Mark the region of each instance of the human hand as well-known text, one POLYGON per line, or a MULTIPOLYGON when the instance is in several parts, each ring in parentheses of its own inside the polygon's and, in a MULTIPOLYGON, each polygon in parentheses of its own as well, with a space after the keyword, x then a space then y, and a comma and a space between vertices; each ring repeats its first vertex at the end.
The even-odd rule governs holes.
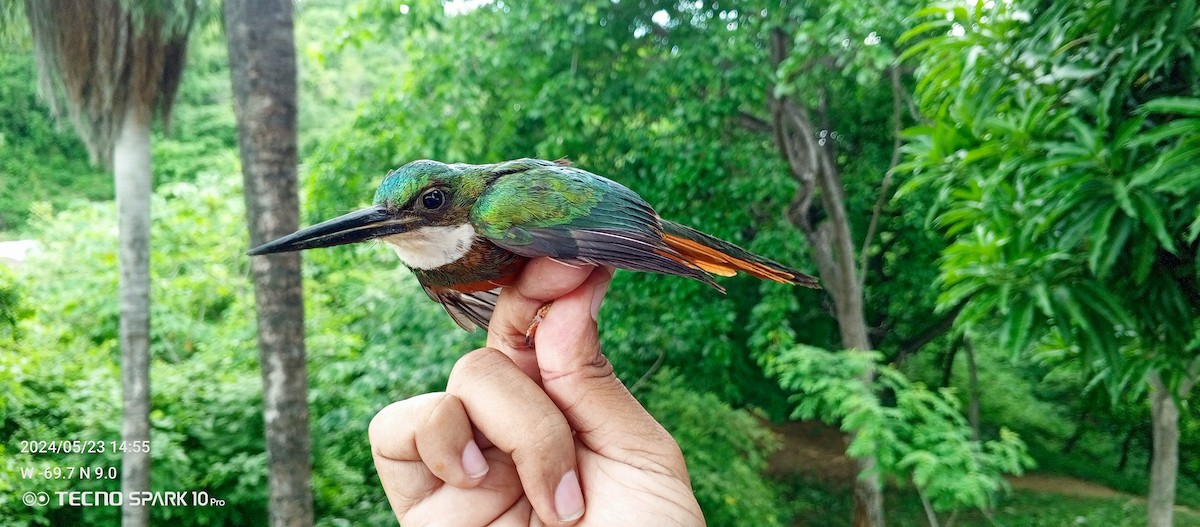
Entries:
POLYGON ((568 266, 548 259, 530 260, 515 284, 503 291, 491 320, 487 346, 461 357, 452 370, 446 392, 426 394, 388 405, 372 421, 369 434, 375 465, 390 503, 401 525, 507 526, 552 525, 667 525, 690 526, 704 525, 703 517, 693 493, 682 454, 672 437, 651 417, 620 382, 600 349, 595 316, 612 276, 612 269, 568 266), (552 300, 553 306, 539 325, 532 350, 525 343, 525 331, 539 308, 552 300))

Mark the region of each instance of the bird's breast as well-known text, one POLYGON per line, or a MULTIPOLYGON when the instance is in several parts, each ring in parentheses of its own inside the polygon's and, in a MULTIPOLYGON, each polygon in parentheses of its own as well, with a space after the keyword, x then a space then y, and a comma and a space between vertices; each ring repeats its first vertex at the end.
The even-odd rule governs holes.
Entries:
POLYGON ((425 227, 404 233, 381 238, 392 247, 405 265, 411 269, 423 285, 436 288, 449 288, 468 293, 508 285, 520 270, 527 259, 508 251, 482 236, 478 236, 470 224, 454 226, 425 227))
POLYGON ((413 270, 430 270, 439 268, 461 259, 470 252, 478 236, 470 222, 455 226, 428 226, 397 234, 386 236, 381 239, 391 246, 404 264, 413 270))

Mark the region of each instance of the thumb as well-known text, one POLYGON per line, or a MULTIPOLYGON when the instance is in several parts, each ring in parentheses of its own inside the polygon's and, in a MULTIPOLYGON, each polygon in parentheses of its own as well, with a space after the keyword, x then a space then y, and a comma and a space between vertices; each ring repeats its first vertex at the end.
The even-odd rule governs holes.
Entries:
POLYGON ((629 462, 651 460, 662 466, 683 469, 682 457, 674 440, 645 410, 615 375, 612 366, 600 350, 596 319, 596 313, 612 279, 612 269, 598 267, 578 288, 555 300, 549 312, 539 326, 536 336, 535 350, 544 390, 563 413, 577 437, 588 448, 608 457, 629 462))

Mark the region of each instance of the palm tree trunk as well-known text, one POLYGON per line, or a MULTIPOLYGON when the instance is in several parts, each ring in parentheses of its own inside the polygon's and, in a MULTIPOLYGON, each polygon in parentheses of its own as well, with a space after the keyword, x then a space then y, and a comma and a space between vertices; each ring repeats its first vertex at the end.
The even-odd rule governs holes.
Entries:
MULTIPOLYGON (((113 165, 118 212, 120 317, 119 335, 122 361, 121 365, 123 398, 122 439, 127 447, 122 456, 122 492, 126 495, 149 490, 151 462, 149 448, 138 448, 150 440, 150 361, 149 344, 150 260, 149 240, 150 236, 151 165, 150 130, 151 116, 145 108, 129 105, 113 149, 113 165)), ((141 527, 149 524, 149 508, 144 506, 134 507, 127 499, 122 506, 122 526, 127 527, 141 527)))
MULTIPOLYGON (((294 46, 292 0, 228 0, 224 3, 227 42, 229 53, 251 247, 295 231, 299 225, 299 208, 297 191, 296 66, 294 46)), ((264 391, 264 416, 269 466, 270 526, 306 527, 313 524, 310 441, 300 253, 283 253, 250 259, 257 307, 258 335, 264 391)))

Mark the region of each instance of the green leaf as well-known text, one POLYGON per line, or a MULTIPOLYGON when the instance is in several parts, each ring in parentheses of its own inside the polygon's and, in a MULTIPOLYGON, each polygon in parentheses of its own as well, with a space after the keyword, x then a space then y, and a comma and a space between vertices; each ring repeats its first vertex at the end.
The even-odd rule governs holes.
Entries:
POLYGON ((1023 351, 1030 339, 1030 334, 1033 328, 1034 301, 1030 299, 1021 299, 1012 307, 1005 323, 1005 330, 1002 334, 1001 345, 1011 353, 1016 355, 1023 351))
POLYGON ((1124 147, 1143 126, 1145 119, 1145 115, 1137 115, 1121 123, 1115 136, 1113 143, 1119 147, 1124 147))
MULTIPOLYGON (((1199 236, 1200 238, 1200 206, 1198 206, 1195 212, 1196 218, 1189 227, 1188 232, 1188 243, 1194 243, 1199 236)), ((1200 263, 1200 258, 1196 260, 1200 263)))
POLYGON ((1122 183, 1118 181, 1113 181, 1111 186, 1113 191, 1113 197, 1128 216, 1135 217, 1138 215, 1133 203, 1130 198, 1128 188, 1122 183))
POLYGON ((1163 97, 1148 102, 1142 105, 1138 110, 1147 113, 1160 113, 1179 114, 1191 116, 1200 117, 1200 98, 1194 97, 1163 97))
POLYGON ((1135 324, 1133 318, 1121 304, 1117 296, 1094 281, 1086 280, 1077 284, 1076 293, 1084 299, 1089 306, 1098 312, 1115 325, 1121 325, 1131 329, 1135 324))
POLYGON ((954 16, 954 20, 965 26, 971 24, 972 19, 965 7, 959 6, 955 6, 952 10, 954 16))
POLYGON ((1200 134, 1200 118, 1188 118, 1174 120, 1164 124, 1156 126, 1141 134, 1127 143, 1128 147, 1133 148, 1144 145, 1157 143, 1165 139, 1169 139, 1177 137, 1193 137, 1197 134, 1200 134))
POLYGON ((1074 131, 1074 139, 1079 142, 1084 150, 1090 154, 1094 154, 1097 149, 1097 134, 1095 129, 1077 117, 1073 117, 1067 121, 1074 131))
POLYGON ((1091 239, 1089 240, 1091 247, 1088 260, 1089 267, 1094 274, 1101 278, 1105 277, 1107 273, 1102 273, 1099 268, 1099 264, 1101 256, 1106 253, 1109 229, 1113 219, 1116 215, 1118 208, 1114 203, 1104 209, 1093 225, 1091 239))
MULTIPOLYGON (((953 23, 945 18, 940 18, 921 23, 904 32, 897 40, 897 44, 903 44, 912 39, 931 31, 939 29, 946 29, 953 23)), ((926 39, 931 42, 936 42, 942 39, 936 37, 926 39)))
POLYGON ((1139 211, 1142 222, 1149 226, 1163 248, 1172 253, 1176 253, 1176 248, 1173 240, 1167 230, 1164 217, 1156 202, 1144 192, 1135 192, 1132 196, 1135 203, 1139 211))
POLYGON ((1039 282, 1034 285, 1033 291, 1039 307, 1044 315, 1049 317, 1053 317, 1053 305, 1051 301, 1048 289, 1044 283, 1039 282))
POLYGON ((981 160, 993 157, 1003 152, 1003 145, 995 142, 982 144, 980 147, 969 150, 963 158, 963 163, 972 163, 981 160))
POLYGON ((1138 284, 1143 284, 1148 277, 1154 262, 1157 258, 1158 249, 1155 238, 1151 236, 1138 236, 1131 244, 1130 252, 1133 254, 1133 274, 1134 282, 1138 284))
POLYGON ((1130 217, 1123 217, 1117 227, 1116 234, 1113 238, 1112 242, 1105 251, 1104 257, 1096 271, 1097 276, 1106 276, 1110 271, 1123 250, 1128 239, 1133 229, 1134 219, 1130 217))
POLYGON ((1076 294, 1076 289, 1065 286, 1060 286, 1054 289, 1054 299, 1069 317, 1058 321, 1066 328, 1065 333, 1074 333, 1082 336, 1088 347, 1088 351, 1101 354, 1108 357, 1110 361, 1114 360, 1115 346, 1111 330, 1103 320, 1098 321, 1088 314, 1091 312, 1076 294))
POLYGON ((936 17, 945 18, 948 10, 944 7, 935 5, 935 6, 924 7, 912 15, 913 18, 924 18, 932 16, 936 17))

